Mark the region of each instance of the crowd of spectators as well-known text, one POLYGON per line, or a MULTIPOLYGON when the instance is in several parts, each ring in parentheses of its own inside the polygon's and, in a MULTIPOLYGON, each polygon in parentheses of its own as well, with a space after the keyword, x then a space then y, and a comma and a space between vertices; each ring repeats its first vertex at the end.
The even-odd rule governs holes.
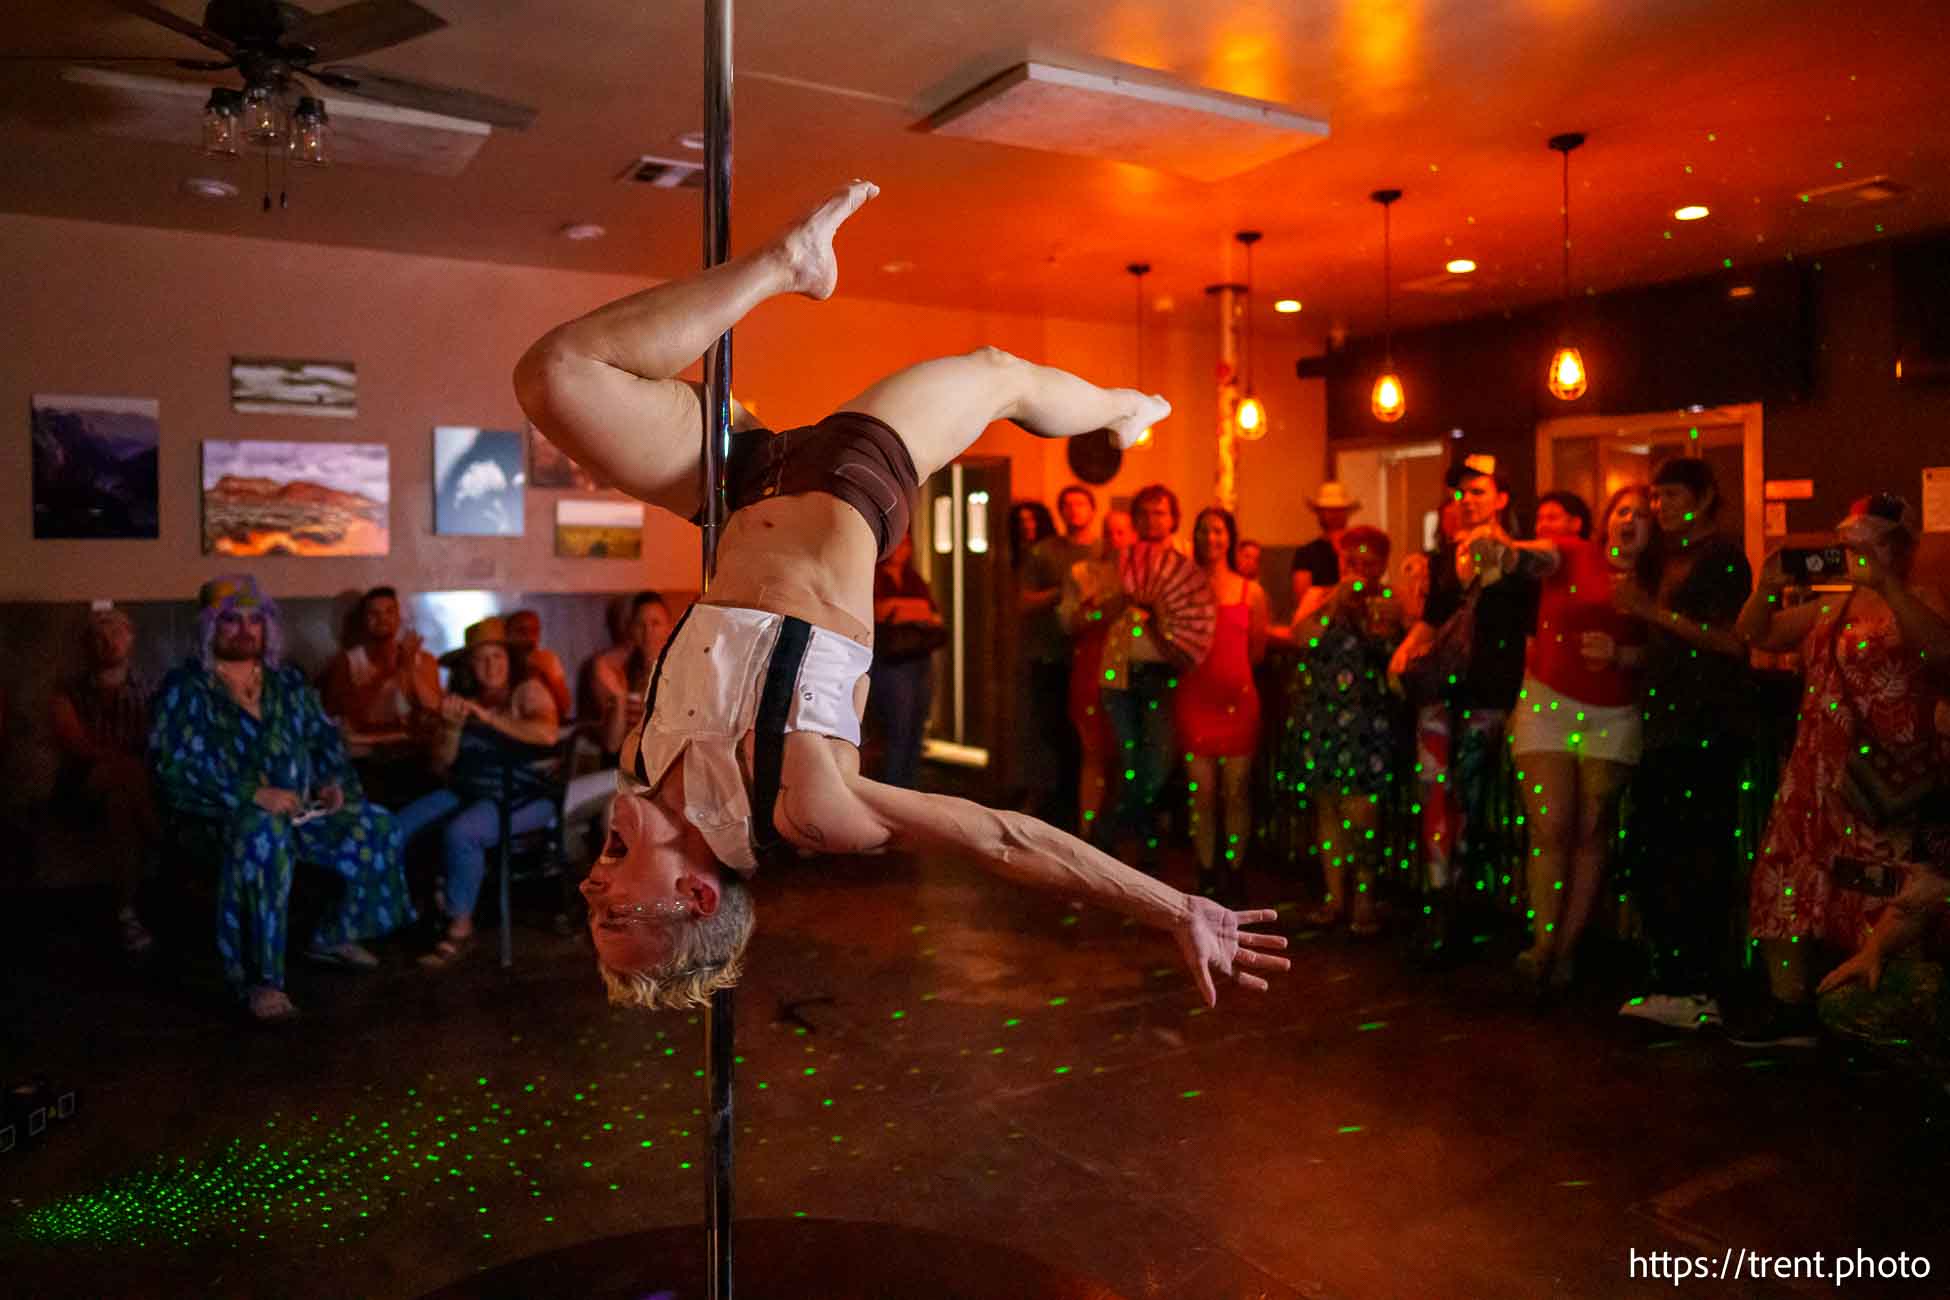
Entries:
MULTIPOLYGON (((1910 580, 1920 530, 1913 507, 1888 493, 1859 499, 1837 527, 1827 561, 1790 549, 1770 557, 1757 582, 1740 543, 1721 530, 1722 495, 1706 460, 1674 456, 1645 482, 1619 485, 1597 511, 1570 490, 1543 493, 1528 537, 1519 534, 1507 486, 1492 458, 1473 455, 1449 470, 1427 552, 1392 562, 1389 534, 1355 522, 1361 504, 1341 483, 1325 483, 1312 501, 1321 534, 1292 556, 1293 619, 1270 626, 1257 546, 1221 508, 1201 510, 1185 543, 1176 494, 1154 483, 1097 526, 1095 496, 1074 484, 1049 509, 1017 501, 1009 516, 1022 626, 1017 778, 1032 807, 1148 871, 1162 870, 1169 793, 1181 791, 1199 890, 1243 905, 1254 826, 1298 810, 1316 899, 1306 922, 1368 936, 1407 913, 1419 952, 1456 951, 1458 921, 1501 882, 1525 933, 1513 974, 1543 998, 1576 984, 1587 937, 1600 929, 1637 953, 1622 1014, 1685 1030, 1722 1024, 1747 1046, 1812 1043, 1818 991, 1865 990, 1944 936, 1950 877, 1950 627, 1941 593, 1910 580), (1754 788, 1763 678, 1799 677, 1796 727, 1762 834, 1741 830, 1743 800, 1754 788), (1264 716, 1253 679, 1270 645, 1279 689, 1264 716), (1166 552, 1185 556, 1183 580, 1164 580, 1166 552), (1072 724, 1055 737, 1041 721, 1062 714, 1072 724)), ((1921 995, 1903 1023, 1950 1044, 1950 1010, 1921 995)))

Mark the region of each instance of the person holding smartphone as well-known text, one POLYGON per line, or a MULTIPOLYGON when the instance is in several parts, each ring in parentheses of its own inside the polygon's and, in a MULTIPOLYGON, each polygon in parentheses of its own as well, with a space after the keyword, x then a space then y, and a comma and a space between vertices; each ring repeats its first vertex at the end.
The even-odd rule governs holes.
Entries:
POLYGON ((1811 950, 1819 943, 1846 955, 1858 952, 1884 901, 1861 892, 1836 888, 1834 865, 1838 854, 1871 861, 1901 860, 1913 828, 1905 818, 1886 818, 1865 810, 1847 794, 1851 759, 1916 748, 1935 736, 1934 716, 1946 685, 1943 665, 1950 661, 1950 625, 1941 593, 1909 581, 1919 534, 1916 510, 1899 495, 1880 493, 1858 500, 1836 529, 1849 588, 1788 608, 1782 597, 1790 585, 1779 552, 1769 558, 1735 628, 1753 650, 1800 652, 1805 680, 1796 734, 1750 880, 1749 935, 1765 959, 1772 1001, 1730 1037, 1741 1046, 1814 1045, 1811 950))
POLYGON ((1626 582, 1655 585, 1659 568, 1659 536, 1647 485, 1633 484, 1614 491, 1601 513, 1601 536, 1591 541, 1571 534, 1516 542, 1491 525, 1463 537, 1461 558, 1489 582, 1511 572, 1523 572, 1540 580, 1537 623, 1509 732, 1531 843, 1527 874, 1534 943, 1519 959, 1519 973, 1541 985, 1568 985, 1577 943, 1593 910, 1613 842, 1619 797, 1641 754, 1640 673, 1646 639, 1645 622, 1619 608, 1615 592, 1626 582))

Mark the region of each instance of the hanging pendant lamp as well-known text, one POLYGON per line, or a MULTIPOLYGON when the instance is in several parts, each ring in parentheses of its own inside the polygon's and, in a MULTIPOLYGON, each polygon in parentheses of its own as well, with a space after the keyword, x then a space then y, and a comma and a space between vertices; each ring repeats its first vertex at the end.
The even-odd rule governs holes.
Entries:
MULTIPOLYGON (((1136 388, 1141 392, 1148 391, 1144 384, 1143 294, 1142 285, 1143 278, 1152 269, 1149 263, 1135 262, 1127 265, 1126 270, 1134 277, 1134 331, 1136 346, 1136 388)), ((1145 426, 1131 445, 1131 450, 1151 447, 1153 443, 1153 428, 1145 426)))
POLYGON ((1234 418, 1236 436, 1243 441, 1261 440, 1267 432, 1267 420, 1263 403, 1257 398, 1254 384, 1253 311, 1253 247, 1263 237, 1261 231, 1249 230, 1237 232, 1235 237, 1246 249, 1247 270, 1245 299, 1246 337, 1245 394, 1235 407, 1234 418))
POLYGON ((1384 362, 1383 373, 1376 379, 1371 395, 1371 411, 1377 420, 1388 423, 1399 421, 1405 412, 1405 394, 1401 380, 1395 369, 1392 356, 1392 272, 1390 206, 1404 195, 1400 189, 1382 189, 1373 192, 1370 198, 1382 206, 1384 215, 1384 362))
POLYGON ((1583 133, 1564 133, 1550 138, 1547 146, 1563 155, 1563 265, 1562 308, 1559 343, 1550 361, 1547 379, 1550 392, 1559 400, 1572 401, 1583 395, 1588 388, 1588 376, 1579 350, 1573 344, 1569 332, 1571 286, 1570 263, 1571 258, 1569 160, 1571 152, 1585 142, 1583 133))

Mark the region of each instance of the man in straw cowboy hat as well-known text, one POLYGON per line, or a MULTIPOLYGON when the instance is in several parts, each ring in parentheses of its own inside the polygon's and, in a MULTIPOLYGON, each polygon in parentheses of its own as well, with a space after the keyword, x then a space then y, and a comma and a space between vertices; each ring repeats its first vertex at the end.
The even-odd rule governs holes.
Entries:
POLYGON ((1309 591, 1317 591, 1324 595, 1333 590, 1340 580, 1338 541, 1361 504, 1341 482, 1330 480, 1323 483, 1315 495, 1308 503, 1315 513, 1321 536, 1297 549, 1294 556, 1291 581, 1297 619, 1304 614, 1309 591))

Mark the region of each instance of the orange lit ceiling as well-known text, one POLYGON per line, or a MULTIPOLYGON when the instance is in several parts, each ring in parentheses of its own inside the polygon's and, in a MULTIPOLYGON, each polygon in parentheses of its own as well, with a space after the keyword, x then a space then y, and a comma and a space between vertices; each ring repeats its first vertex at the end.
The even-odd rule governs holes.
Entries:
MULTIPOLYGON (((886 193, 844 236, 842 292, 978 310, 1129 320, 1128 261, 1149 260, 1148 297, 1172 301, 1177 324, 1203 323, 1205 284, 1238 276, 1234 229, 1263 229, 1255 260, 1262 336, 1315 340, 1332 324, 1371 333, 1380 319, 1379 216, 1367 193, 1388 184, 1407 191, 1394 213, 1397 328, 1533 304, 1558 293, 1559 160, 1543 143, 1555 131, 1590 133, 1573 160, 1576 288, 1601 290, 1792 256, 1950 223, 1950 4, 1920 0, 1700 4, 1684 0, 1344 0, 1340 3, 1197 4, 1184 0, 737 0, 735 244, 779 222, 840 177, 869 175, 886 193), (1113 162, 932 135, 916 128, 931 110, 1033 53, 1056 63, 1069 54, 1127 62, 1330 122, 1326 142, 1210 184, 1113 162), (1798 200, 1801 192, 1881 175, 1912 188, 1900 201, 1848 208, 1798 200), (1464 293, 1416 292, 1458 256, 1479 264, 1464 293), (1271 314, 1283 295, 1305 303, 1297 318, 1271 314), (1674 221, 1684 204, 1709 206, 1706 220, 1674 221)), ((0 210, 650 276, 678 275, 697 263, 698 193, 619 184, 614 178, 640 153, 687 156, 677 138, 700 125, 702 3, 581 0, 485 5, 428 0, 452 25, 361 62, 538 105, 541 118, 527 134, 494 134, 458 177, 343 166, 301 178, 290 213, 266 218, 256 210, 252 169, 205 160, 190 143, 157 145, 79 129, 84 104, 53 67, 9 65, 0 77, 0 210), (246 192, 224 205, 188 199, 181 180, 229 174, 246 192), (570 244, 555 233, 567 221, 604 224, 606 240, 570 244)), ((16 0, 6 50, 192 54, 188 42, 94 0, 16 0)), ((163 0, 178 14, 199 15, 192 0, 163 0)))

